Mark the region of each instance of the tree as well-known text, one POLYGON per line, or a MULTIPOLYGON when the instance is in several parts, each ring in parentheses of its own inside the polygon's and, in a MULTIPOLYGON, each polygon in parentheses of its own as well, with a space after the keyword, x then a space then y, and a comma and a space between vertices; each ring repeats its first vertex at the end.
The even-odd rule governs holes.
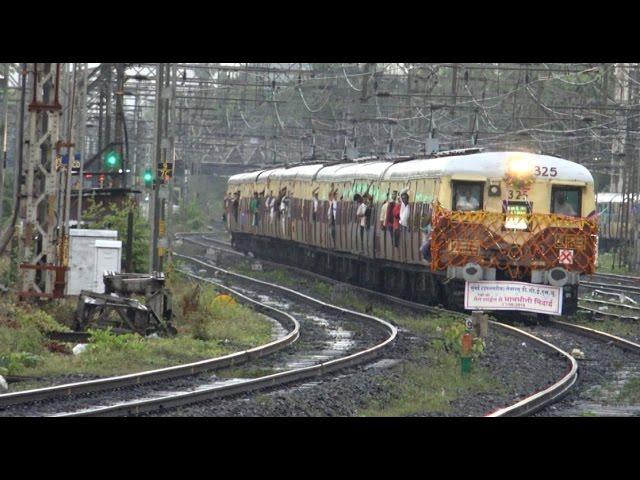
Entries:
POLYGON ((148 272, 148 266, 149 247, 150 237, 150 227, 146 219, 142 216, 139 208, 133 200, 129 200, 120 210, 113 212, 109 211, 102 205, 97 203, 91 198, 87 211, 83 214, 83 219, 89 223, 89 228, 96 229, 104 229, 117 230, 119 239, 126 240, 127 236, 128 214, 130 210, 134 212, 133 255, 133 270, 136 272, 148 272))

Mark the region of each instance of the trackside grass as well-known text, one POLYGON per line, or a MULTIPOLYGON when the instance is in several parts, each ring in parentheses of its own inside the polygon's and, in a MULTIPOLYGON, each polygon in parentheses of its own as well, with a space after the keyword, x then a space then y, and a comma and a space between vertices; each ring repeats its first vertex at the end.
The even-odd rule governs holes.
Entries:
MULTIPOLYGON (((91 330, 92 336, 87 349, 79 355, 72 355, 69 345, 47 340, 44 336, 45 331, 67 329, 44 311, 27 305, 17 304, 8 298, 0 299, 0 374, 39 377, 81 374, 88 376, 103 376, 124 374, 210 358, 253 347, 270 341, 273 335, 272 324, 266 317, 228 298, 221 302, 214 286, 204 285, 198 286, 183 276, 172 271, 168 282, 173 294, 174 324, 179 332, 175 337, 161 338, 142 337, 135 334, 116 335, 107 330, 91 330), (194 311, 183 312, 183 307, 190 298, 194 311)), ((26 381, 14 384, 16 388, 30 388, 26 381)), ((60 316, 50 305, 47 309, 60 316)))

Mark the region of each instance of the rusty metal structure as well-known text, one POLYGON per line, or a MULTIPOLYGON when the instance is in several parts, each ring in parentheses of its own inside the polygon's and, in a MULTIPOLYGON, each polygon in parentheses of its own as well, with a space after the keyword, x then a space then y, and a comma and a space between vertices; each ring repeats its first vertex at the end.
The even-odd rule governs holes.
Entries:
POLYGON ((60 200, 61 186, 65 179, 61 167, 61 154, 62 144, 60 136, 61 107, 60 98, 61 76, 62 64, 56 63, 28 64, 27 72, 30 89, 28 132, 26 143, 26 158, 24 162, 22 174, 25 183, 21 186, 24 199, 23 256, 23 261, 20 265, 21 271, 21 297, 31 296, 55 298, 64 296, 67 240, 61 227, 65 212, 57 208, 60 200))
POLYGON ((79 296, 76 311, 75 330, 85 330, 89 327, 115 327, 115 331, 127 331, 145 335, 152 333, 175 334, 176 330, 171 323, 172 318, 171 295, 164 289, 165 279, 164 274, 155 272, 154 274, 119 274, 108 272, 104 275, 105 294, 82 290, 79 296), (144 298, 144 302, 140 301, 136 296, 144 298))

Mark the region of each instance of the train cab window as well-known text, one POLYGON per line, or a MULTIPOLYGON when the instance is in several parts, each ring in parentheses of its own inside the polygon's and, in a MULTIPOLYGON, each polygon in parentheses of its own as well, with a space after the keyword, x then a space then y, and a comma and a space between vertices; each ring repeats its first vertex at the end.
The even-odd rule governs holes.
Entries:
POLYGON ((553 187, 552 189, 551 212, 556 214, 577 217, 581 216, 581 189, 576 187, 553 187))
POLYGON ((453 188, 453 210, 460 211, 473 211, 482 210, 483 206, 483 199, 484 183, 470 182, 454 182, 452 186, 453 188))

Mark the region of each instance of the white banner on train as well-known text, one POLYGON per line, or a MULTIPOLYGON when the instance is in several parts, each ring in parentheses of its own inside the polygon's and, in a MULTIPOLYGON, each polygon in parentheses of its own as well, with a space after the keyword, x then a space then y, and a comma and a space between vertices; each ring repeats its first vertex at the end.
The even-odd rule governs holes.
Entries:
POLYGON ((472 310, 515 310, 554 315, 561 315, 562 309, 562 287, 507 281, 478 281, 476 282, 466 282, 465 291, 465 309, 472 310))

